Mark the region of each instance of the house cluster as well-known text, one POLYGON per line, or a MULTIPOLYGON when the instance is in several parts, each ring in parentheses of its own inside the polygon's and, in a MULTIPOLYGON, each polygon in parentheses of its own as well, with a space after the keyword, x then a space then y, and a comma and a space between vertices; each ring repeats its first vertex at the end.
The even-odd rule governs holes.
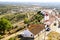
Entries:
POLYGON ((44 40, 44 38, 42 39, 43 38, 39 38, 44 36, 44 33, 46 31, 52 30, 55 31, 54 29, 59 27, 59 17, 60 19, 59 14, 55 9, 51 10, 43 10, 42 12, 44 15, 44 20, 43 18, 44 22, 43 20, 44 24, 34 24, 28 25, 30 26, 25 29, 27 30, 24 30, 22 36, 25 38, 28 38, 26 39, 27 40, 27 39, 29 40, 32 39, 33 40, 44 40), (28 39, 29 38, 31 39, 29 39, 28 39), (42 36, 42 35, 43 35, 43 36, 42 36))
POLYGON ((18 6, 14 5, 11 9, 12 10, 8 10, 7 13, 21 13, 31 11, 35 11, 40 9, 42 7, 36 6, 29 6, 31 7, 27 6, 22 7, 24 6, 18 6))
MULTIPOLYGON (((59 15, 60 15, 58 11, 54 8, 53 10, 43 10, 43 14, 45 14, 44 19, 44 24, 48 25, 49 26, 51 30, 55 31, 57 29, 54 29, 60 27, 59 22, 60 22, 60 18, 59 15)), ((45 27, 47 27, 46 25, 45 27)))

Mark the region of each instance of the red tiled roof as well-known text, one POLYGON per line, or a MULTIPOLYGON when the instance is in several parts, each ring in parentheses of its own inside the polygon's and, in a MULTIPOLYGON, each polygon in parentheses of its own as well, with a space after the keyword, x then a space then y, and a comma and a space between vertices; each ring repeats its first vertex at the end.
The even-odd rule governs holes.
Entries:
POLYGON ((58 15, 58 18, 60 18, 60 15, 58 15))
POLYGON ((44 29, 45 29, 45 25, 43 24, 31 24, 28 28, 30 32, 32 32, 35 36, 37 34, 44 29))

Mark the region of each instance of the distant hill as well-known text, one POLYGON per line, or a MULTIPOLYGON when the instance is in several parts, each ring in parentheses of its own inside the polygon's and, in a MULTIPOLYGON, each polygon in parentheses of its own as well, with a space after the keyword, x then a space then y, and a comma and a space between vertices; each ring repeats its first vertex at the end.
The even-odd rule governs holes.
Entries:
POLYGON ((0 6, 3 5, 29 5, 27 6, 34 5, 38 5, 45 8, 55 8, 60 9, 60 3, 58 2, 51 3, 53 2, 47 3, 43 3, 35 2, 37 3, 33 2, 0 2, 0 6))

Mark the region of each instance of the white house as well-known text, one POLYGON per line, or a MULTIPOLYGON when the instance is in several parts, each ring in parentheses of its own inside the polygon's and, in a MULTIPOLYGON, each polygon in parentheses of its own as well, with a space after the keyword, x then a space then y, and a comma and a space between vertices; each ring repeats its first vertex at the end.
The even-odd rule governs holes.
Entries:
POLYGON ((26 38, 33 38, 33 40, 37 39, 38 40, 39 36, 45 31, 44 28, 45 30, 45 25, 43 24, 33 24, 29 25, 29 26, 25 31, 24 29, 22 36, 26 38))
POLYGON ((25 33, 21 36, 26 37, 28 37, 33 38, 34 36, 33 35, 35 34, 32 33, 27 29, 22 32, 25 33))
POLYGON ((59 16, 55 14, 58 13, 56 11, 52 11, 52 14, 49 14, 49 12, 45 12, 45 14, 48 14, 44 16, 44 24, 49 25, 49 26, 53 31, 57 28, 58 28, 59 23, 58 19, 60 15, 59 16), (56 17, 57 17, 57 18, 56 18, 56 17))

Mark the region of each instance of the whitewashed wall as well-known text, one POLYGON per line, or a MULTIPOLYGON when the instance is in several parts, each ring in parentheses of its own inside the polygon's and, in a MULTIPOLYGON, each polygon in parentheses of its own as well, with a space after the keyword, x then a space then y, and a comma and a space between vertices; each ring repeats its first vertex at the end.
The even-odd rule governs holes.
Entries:
POLYGON ((32 37, 33 39, 34 36, 28 29, 26 30, 24 30, 23 33, 24 33, 23 36, 25 37, 32 37), (31 35, 32 35, 33 36, 31 36, 31 35))

